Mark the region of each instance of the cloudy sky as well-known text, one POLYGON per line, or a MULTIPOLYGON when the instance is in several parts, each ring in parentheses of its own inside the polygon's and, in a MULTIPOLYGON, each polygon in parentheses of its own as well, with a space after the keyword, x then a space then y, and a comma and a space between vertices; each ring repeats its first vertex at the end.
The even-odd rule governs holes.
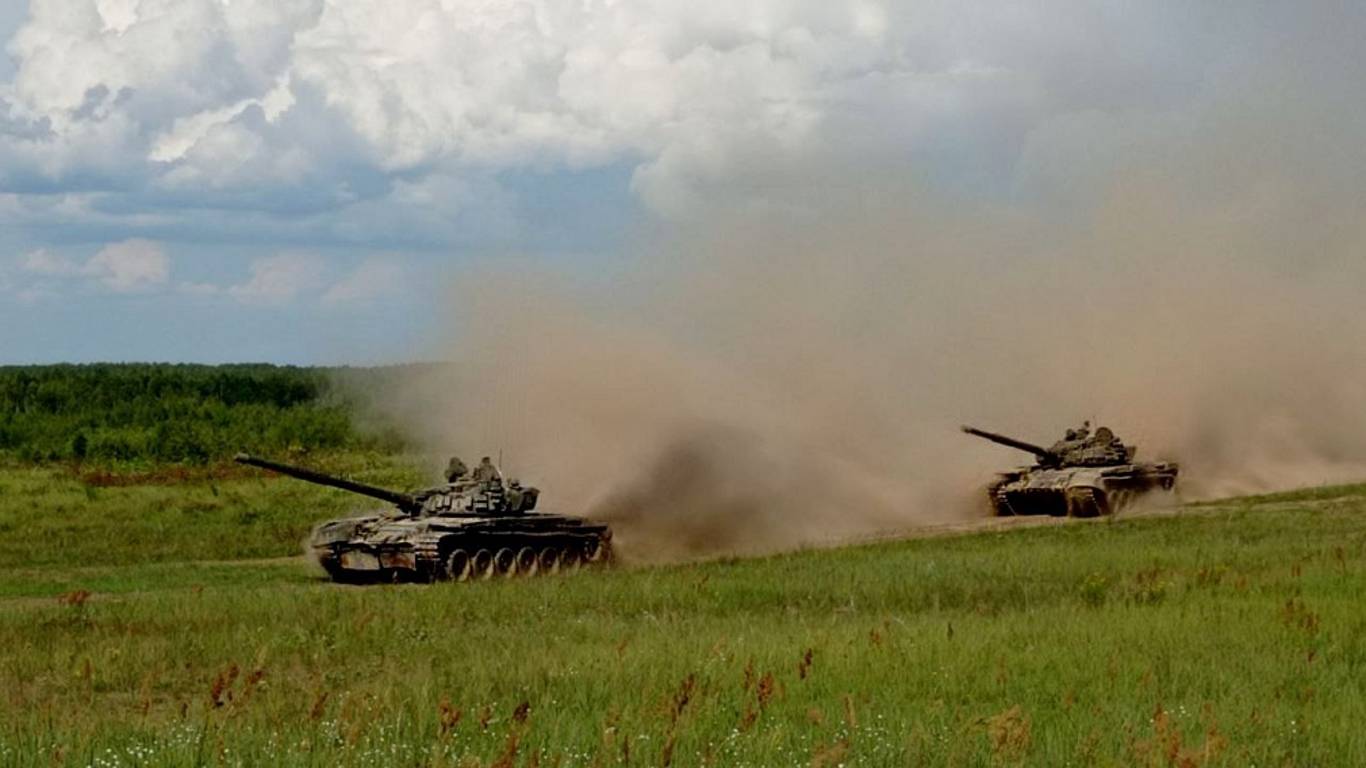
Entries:
POLYGON ((719 211, 773 214, 798 190, 819 187, 857 199, 867 177, 910 179, 936 202, 1049 221, 1076 221, 1122 165, 1167 163, 1232 119, 1272 125, 1251 151, 1292 151, 1303 143, 1340 147, 1296 165, 1324 188, 1360 201, 1363 61, 1360 3, 1015 2, 762 0, 758 2, 439 0, 2 0, 0 9, 0 352, 0 362, 119 360, 376 362, 431 355, 423 341, 457 285, 483 264, 504 259, 546 266, 565 278, 610 281, 653 237, 705 223, 719 211))

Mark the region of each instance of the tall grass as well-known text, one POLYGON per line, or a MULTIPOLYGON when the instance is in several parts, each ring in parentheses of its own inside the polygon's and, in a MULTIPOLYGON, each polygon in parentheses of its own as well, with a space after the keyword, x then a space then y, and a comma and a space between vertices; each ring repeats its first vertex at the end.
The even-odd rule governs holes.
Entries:
MULTIPOLYGON (((479 584, 353 588, 326 584, 298 559, 239 564, 137 561, 86 566, 35 553, 0 606, 0 762, 17 764, 466 765, 1346 765, 1366 762, 1366 497, 1351 493, 1296 501, 1236 502, 1173 518, 1104 522, 880 544, 767 558, 479 584)), ((271 535, 245 524, 241 551, 262 551, 248 540, 271 535)))

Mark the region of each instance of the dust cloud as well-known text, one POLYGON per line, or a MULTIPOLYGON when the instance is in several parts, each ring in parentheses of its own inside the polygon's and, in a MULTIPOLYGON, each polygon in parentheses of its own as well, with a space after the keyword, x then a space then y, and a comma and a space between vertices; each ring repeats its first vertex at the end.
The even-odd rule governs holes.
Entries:
POLYGON ((426 446, 471 457, 498 451, 507 468, 544 488, 545 507, 611 521, 627 557, 673 559, 707 554, 770 551, 982 515, 979 489, 992 472, 1028 458, 958 433, 957 424, 970 423, 1046 444, 1083 418, 1106 424, 1140 447, 1139 457, 1181 460, 1185 497, 1207 497, 1366 477, 1366 323, 1356 309, 1360 269, 1342 268, 1309 275, 1289 274, 1236 252, 1247 243, 1210 233, 1191 241, 1167 219, 1116 234, 1102 227, 1073 242, 1029 243, 1043 234, 1008 225, 989 233, 977 222, 938 218, 923 229, 890 211, 848 213, 857 230, 731 228, 689 245, 710 255, 690 263, 670 253, 648 260, 636 296, 589 290, 574 296, 554 293, 546 273, 489 269, 454 291, 457 362, 418 375, 390 400, 426 446))
POLYGON ((505 468, 542 488, 544 508, 610 521, 623 556, 639 560, 772 551, 984 515, 980 488, 992 472, 1028 458, 957 432, 961 422, 1047 444, 1084 418, 1110 426, 1144 458, 1181 461, 1183 496, 1198 498, 1366 478, 1366 314, 1360 310, 1366 279, 1366 225, 1362 216, 1360 117, 1280 109, 1282 104, 1231 99, 1186 124, 1141 130, 1097 167, 1084 167, 1085 152, 1053 157, 1042 138, 1024 153, 1009 194, 962 199, 919 179, 914 159, 874 167, 835 148, 797 170, 748 167, 747 189, 767 189, 761 206, 737 203, 718 190, 716 204, 627 246, 627 258, 583 260, 570 271, 535 261, 492 261, 455 275, 445 342, 451 364, 423 370, 383 401, 435 455, 501 453, 505 468))

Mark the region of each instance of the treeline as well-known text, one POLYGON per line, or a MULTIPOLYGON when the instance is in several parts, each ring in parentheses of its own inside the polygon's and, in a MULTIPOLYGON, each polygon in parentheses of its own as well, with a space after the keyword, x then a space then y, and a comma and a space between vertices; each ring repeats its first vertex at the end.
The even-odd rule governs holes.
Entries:
MULTIPOLYGON (((200 463, 226 458, 241 449, 271 453, 305 450, 376 449, 391 450, 401 447, 401 439, 393 429, 360 428, 357 403, 350 393, 362 389, 367 370, 254 365, 91 364, 87 365, 0 366, 0 454, 23 461, 167 462, 200 463)), ((376 369, 376 379, 386 374, 376 369)))

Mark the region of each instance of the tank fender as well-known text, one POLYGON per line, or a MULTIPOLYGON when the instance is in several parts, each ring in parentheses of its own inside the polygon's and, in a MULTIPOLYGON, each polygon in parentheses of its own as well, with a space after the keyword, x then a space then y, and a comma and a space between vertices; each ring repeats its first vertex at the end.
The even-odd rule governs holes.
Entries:
POLYGON ((315 529, 311 538, 311 544, 316 547, 321 547, 344 542, 355 536, 366 520, 365 518, 350 518, 323 523, 315 529))

